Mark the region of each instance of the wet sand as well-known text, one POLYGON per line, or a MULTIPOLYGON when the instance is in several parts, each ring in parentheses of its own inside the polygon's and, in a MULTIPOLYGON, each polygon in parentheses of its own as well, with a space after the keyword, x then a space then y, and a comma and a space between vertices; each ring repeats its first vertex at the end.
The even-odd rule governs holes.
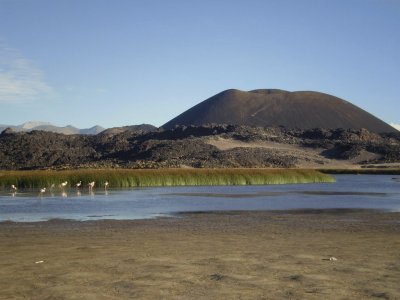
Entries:
POLYGON ((226 212, 181 214, 176 218, 130 221, 97 221, 83 222, 59 220, 35 223, 20 223, 6 222, 0 223, 0 299, 368 299, 400 299, 400 213, 385 213, 373 211, 339 210, 315 211, 274 212, 226 212), (330 261, 329 257, 336 257, 337 261, 330 261))

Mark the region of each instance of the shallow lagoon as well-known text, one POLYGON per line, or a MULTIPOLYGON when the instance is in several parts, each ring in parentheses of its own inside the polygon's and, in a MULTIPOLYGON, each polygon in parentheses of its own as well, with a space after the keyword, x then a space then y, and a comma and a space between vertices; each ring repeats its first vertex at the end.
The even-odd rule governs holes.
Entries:
POLYGON ((400 211, 400 176, 374 175, 336 175, 337 183, 313 184, 298 184, 247 186, 161 187, 153 188, 113 189, 106 190, 98 188, 91 193, 86 189, 79 191, 71 189, 62 192, 59 188, 40 196, 37 190, 26 190, 13 194, 8 191, 0 191, 0 221, 16 221, 20 222, 41 221, 52 219, 96 220, 101 219, 139 219, 173 215, 174 213, 192 211, 263 210, 316 209, 341 208, 353 208, 376 209, 390 211, 400 211))

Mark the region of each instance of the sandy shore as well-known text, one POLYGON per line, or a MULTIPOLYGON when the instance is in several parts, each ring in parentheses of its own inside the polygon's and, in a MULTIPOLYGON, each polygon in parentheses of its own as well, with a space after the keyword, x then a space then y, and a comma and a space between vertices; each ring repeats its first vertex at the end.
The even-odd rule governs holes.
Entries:
POLYGON ((0 223, 0 299, 367 299, 400 299, 400 213, 385 213, 370 211, 301 211, 297 212, 247 212, 187 214, 174 218, 134 221, 93 221, 89 222, 57 221, 34 223, 0 223), (329 261, 332 256, 338 261, 329 261))

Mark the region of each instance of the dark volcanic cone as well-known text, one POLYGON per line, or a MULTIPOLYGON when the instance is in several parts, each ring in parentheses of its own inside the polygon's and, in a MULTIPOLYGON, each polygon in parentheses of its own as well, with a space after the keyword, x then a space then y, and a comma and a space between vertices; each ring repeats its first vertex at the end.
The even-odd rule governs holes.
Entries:
POLYGON ((309 91, 299 92, 291 92, 275 89, 255 90, 247 92, 231 89, 222 92, 202 102, 179 115, 162 126, 166 129, 170 129, 177 125, 203 125, 211 123, 239 125, 262 126, 283 126, 289 128, 297 128, 304 129, 321 128, 334 129, 338 128, 351 129, 358 129, 365 128, 372 132, 380 133, 385 132, 397 132, 394 128, 362 109, 342 99, 323 93, 309 91))

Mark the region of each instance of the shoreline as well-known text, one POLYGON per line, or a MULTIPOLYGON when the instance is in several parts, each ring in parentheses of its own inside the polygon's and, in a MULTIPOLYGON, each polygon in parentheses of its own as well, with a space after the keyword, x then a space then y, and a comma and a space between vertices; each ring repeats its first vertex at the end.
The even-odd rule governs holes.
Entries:
POLYGON ((330 168, 322 169, 318 168, 314 170, 316 170, 323 173, 333 175, 400 175, 400 169, 372 168, 349 169, 328 169, 330 168))
POLYGON ((6 220, 0 221, 0 230, 2 225, 13 224, 24 224, 30 226, 48 226, 68 224, 79 226, 80 223, 85 224, 101 222, 122 222, 132 223, 144 221, 152 221, 157 222, 158 220, 169 219, 184 219, 199 215, 220 216, 238 215, 249 214, 287 215, 295 215, 299 214, 312 215, 334 215, 359 214, 398 214, 400 219, 400 211, 393 211, 389 209, 356 208, 300 208, 298 209, 264 210, 214 210, 180 211, 168 213, 164 213, 146 218, 128 219, 115 219, 111 218, 97 219, 86 219, 82 220, 63 218, 52 218, 47 220, 31 221, 24 221, 6 220))
POLYGON ((198 299, 223 298, 261 299, 265 298, 282 299, 293 298, 322 299, 359 299, 372 298, 395 299, 400 296, 400 265, 399 261, 400 239, 400 212, 388 213, 370 210, 332 210, 257 211, 253 212, 233 211, 229 212, 185 213, 176 218, 163 218, 127 221, 123 220, 74 221, 62 220, 28 223, 0 222, 0 287, 2 291, 1 299, 31 298, 36 299, 128 299, 137 298, 144 299, 165 298, 181 299, 194 298, 198 299), (329 261, 334 256, 338 261, 329 261))
MULTIPOLYGON (((332 183, 336 181, 334 175, 388 175, 396 176, 400 175, 400 168, 377 168, 372 168, 219 168, 213 169, 197 168, 133 169, 78 169, 56 170, 0 170, 0 189, 10 189, 14 184, 18 189, 36 189, 45 187, 49 190, 59 187, 64 183, 63 188, 73 188, 79 181, 82 188, 93 182, 97 188, 106 186, 111 188, 154 187, 197 186, 220 186, 293 184, 316 183, 332 183)), ((392 178, 399 180, 400 178, 392 178)))

